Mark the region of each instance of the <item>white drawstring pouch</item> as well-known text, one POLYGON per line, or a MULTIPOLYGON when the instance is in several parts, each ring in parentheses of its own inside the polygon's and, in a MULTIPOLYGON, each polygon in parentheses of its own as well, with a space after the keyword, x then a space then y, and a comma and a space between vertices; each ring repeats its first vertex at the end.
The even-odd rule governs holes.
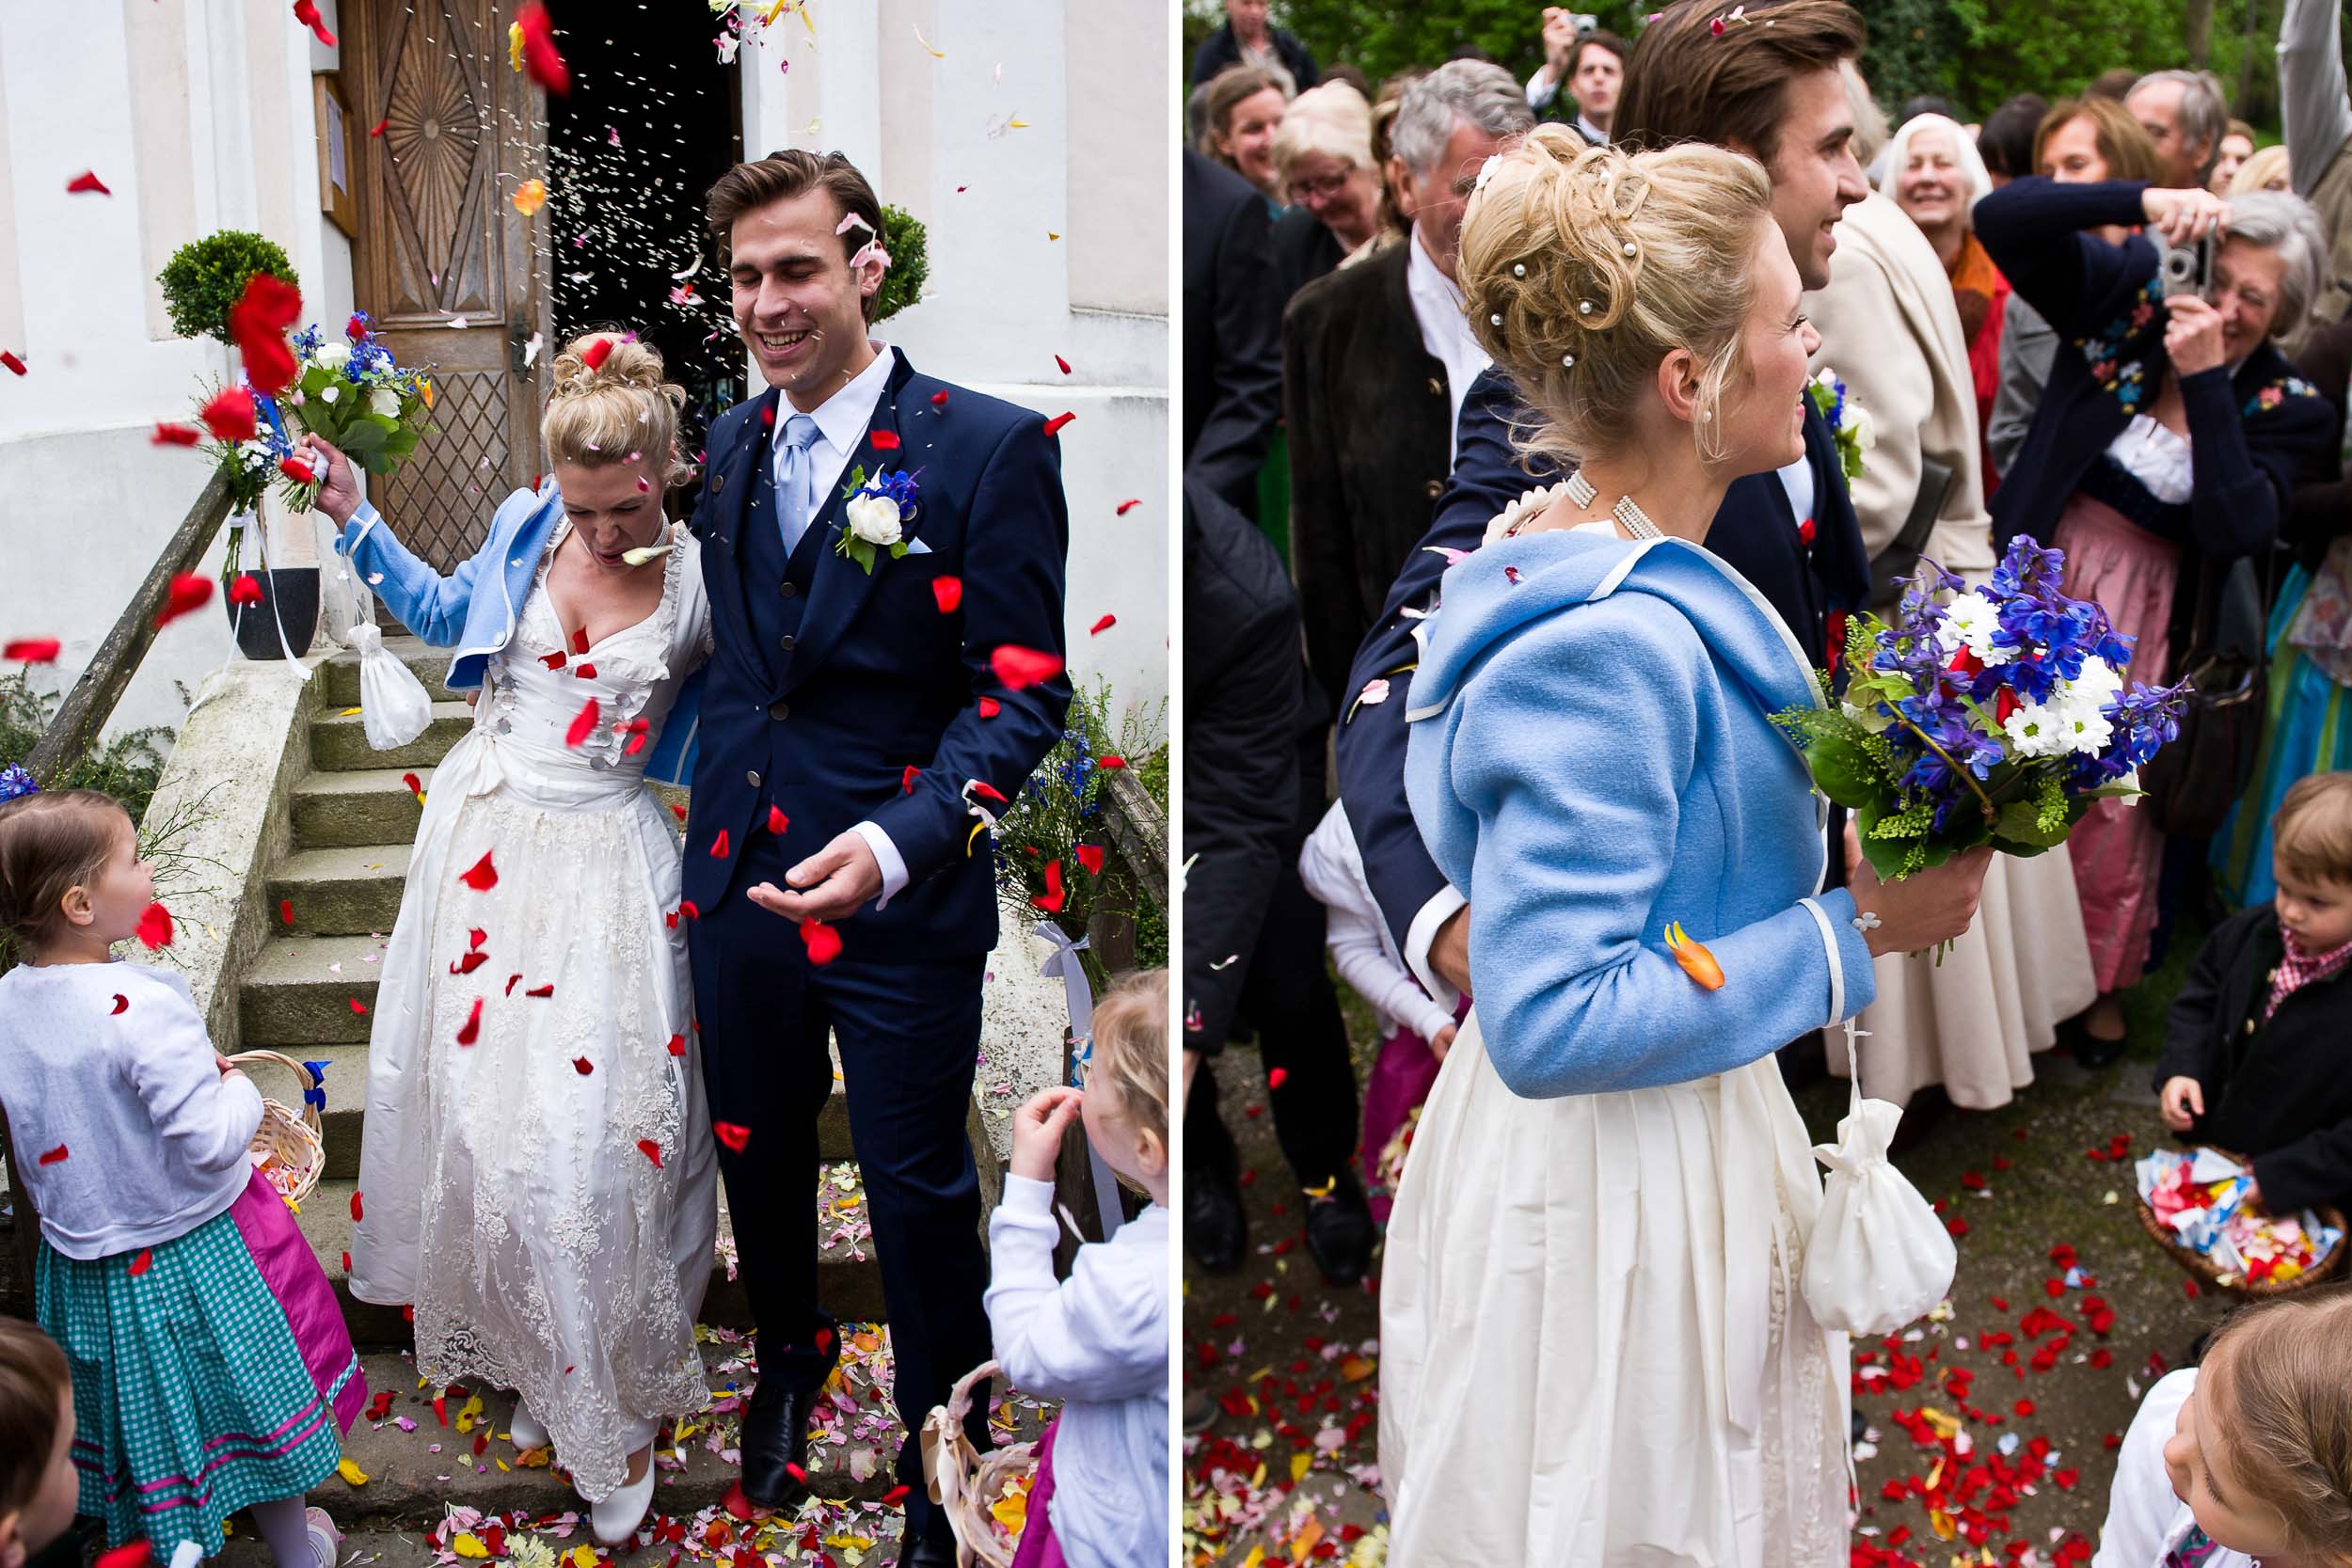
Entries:
POLYGON ((362 621, 351 627, 351 645, 359 651, 359 725, 368 732, 368 744, 382 752, 405 746, 424 733, 425 726, 433 722, 433 701, 415 673, 384 647, 384 636, 372 621, 362 621))
POLYGON ((1946 1297, 1955 1275, 1957 1254, 1954 1241, 1928 1202, 1887 1158, 1887 1149, 1903 1113, 1895 1103, 1863 1098, 1858 1041, 1864 1033, 1846 1022, 1851 1080, 1850 1115, 1839 1123, 1837 1144, 1814 1146, 1814 1155, 1827 1169, 1821 1206, 1806 1248, 1801 1289, 1813 1317, 1825 1327, 1865 1337, 1887 1334, 1927 1314, 1946 1297))

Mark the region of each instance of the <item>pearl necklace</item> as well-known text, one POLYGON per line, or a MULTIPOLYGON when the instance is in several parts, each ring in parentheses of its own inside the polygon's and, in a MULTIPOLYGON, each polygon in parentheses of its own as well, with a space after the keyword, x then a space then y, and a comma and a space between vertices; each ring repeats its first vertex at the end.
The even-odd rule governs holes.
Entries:
MULTIPOLYGON (((1654 540, 1665 537, 1661 531, 1629 495, 1619 498, 1610 514, 1635 540, 1654 540)), ((1596 488, 1583 477, 1581 468, 1570 474, 1565 483, 1568 496, 1579 507, 1589 507, 1597 498, 1596 488)))

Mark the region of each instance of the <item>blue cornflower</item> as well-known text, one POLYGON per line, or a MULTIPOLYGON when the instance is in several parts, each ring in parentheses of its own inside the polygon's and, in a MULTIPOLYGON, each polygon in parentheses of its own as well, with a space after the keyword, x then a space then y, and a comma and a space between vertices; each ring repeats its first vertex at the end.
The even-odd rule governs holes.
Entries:
POLYGON ((40 792, 40 786, 29 772, 20 766, 12 765, 0 769, 0 801, 7 801, 40 792))

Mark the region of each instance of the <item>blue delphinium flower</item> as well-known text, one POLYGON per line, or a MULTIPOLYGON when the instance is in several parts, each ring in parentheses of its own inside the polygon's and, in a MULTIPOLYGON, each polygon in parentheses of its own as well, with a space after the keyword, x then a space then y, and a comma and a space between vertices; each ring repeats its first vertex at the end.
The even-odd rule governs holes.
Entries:
POLYGON ((0 803, 40 792, 40 786, 29 772, 20 766, 12 765, 0 769, 0 803))

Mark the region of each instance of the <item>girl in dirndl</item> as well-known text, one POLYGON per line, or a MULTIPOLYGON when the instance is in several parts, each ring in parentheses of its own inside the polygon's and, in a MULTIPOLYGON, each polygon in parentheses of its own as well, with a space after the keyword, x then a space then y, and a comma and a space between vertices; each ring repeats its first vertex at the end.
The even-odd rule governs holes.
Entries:
POLYGON ((186 982, 176 974, 112 960, 109 949, 135 935, 153 947, 168 942, 170 929, 127 813, 107 795, 79 789, 41 793, 20 769, 0 770, 0 926, 24 961, 0 978, 0 1092, 19 1171, 40 1213, 35 1307, 40 1325, 65 1350, 72 1380, 79 1513, 104 1519, 110 1544, 145 1537, 162 1559, 220 1553, 228 1516, 247 1510, 279 1568, 332 1568, 340 1536, 322 1509, 305 1509, 303 1493, 337 1471, 342 1433, 366 1402, 365 1381, 332 1291, 283 1201, 247 1156, 264 1108, 257 1087, 215 1053, 186 982))

